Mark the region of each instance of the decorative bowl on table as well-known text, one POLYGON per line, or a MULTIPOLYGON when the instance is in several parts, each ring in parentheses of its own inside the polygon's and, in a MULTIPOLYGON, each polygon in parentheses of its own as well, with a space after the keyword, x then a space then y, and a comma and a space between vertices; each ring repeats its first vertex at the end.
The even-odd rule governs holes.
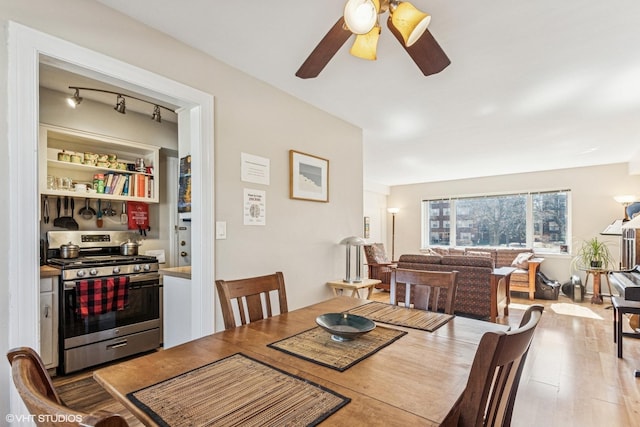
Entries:
POLYGON ((347 313, 327 313, 316 317, 316 323, 326 331, 332 334, 331 339, 338 342, 349 341, 359 336, 369 332, 375 329, 376 325, 373 321, 364 317, 347 313))

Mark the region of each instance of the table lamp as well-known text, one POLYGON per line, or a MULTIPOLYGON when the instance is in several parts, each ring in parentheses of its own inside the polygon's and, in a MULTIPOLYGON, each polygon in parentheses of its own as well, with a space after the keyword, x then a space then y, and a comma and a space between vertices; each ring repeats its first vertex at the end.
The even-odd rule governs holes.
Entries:
POLYGON ((352 236, 342 239, 340 242, 341 245, 346 245, 346 273, 345 278, 342 280, 347 283, 358 283, 362 282, 361 273, 361 249, 360 247, 366 244, 365 240, 357 236, 352 236), (356 267, 356 275, 355 279, 351 279, 351 250, 352 246, 356 248, 356 255, 355 259, 356 267))

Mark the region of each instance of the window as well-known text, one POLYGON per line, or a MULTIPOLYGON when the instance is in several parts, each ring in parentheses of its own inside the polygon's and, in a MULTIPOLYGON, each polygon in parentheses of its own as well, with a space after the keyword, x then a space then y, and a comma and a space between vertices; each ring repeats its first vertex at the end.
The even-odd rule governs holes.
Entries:
POLYGON ((547 192, 445 199, 423 201, 423 211, 429 214, 423 224, 429 227, 423 227, 423 246, 430 245, 504 247, 531 247, 540 252, 568 252, 568 214, 569 190, 547 192))

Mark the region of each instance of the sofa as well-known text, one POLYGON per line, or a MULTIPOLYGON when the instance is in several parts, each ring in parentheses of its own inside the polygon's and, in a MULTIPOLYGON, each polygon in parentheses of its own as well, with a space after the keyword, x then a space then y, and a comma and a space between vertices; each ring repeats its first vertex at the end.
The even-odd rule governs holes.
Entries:
POLYGON ((455 309, 457 313, 494 320, 500 304, 505 305, 505 314, 508 313, 508 306, 509 298, 503 286, 499 269, 503 267, 515 268, 511 274, 509 286, 510 292, 526 292, 530 299, 534 299, 536 275, 544 259, 535 257, 532 250, 527 248, 432 248, 415 255, 409 254, 401 255, 397 264, 398 268, 418 269, 436 271, 459 271, 455 309))
MULTIPOLYGON (((458 285, 454 307, 455 313, 482 319, 491 319, 491 276, 494 270, 492 260, 487 257, 456 255, 443 255, 403 254, 398 259, 397 268, 436 271, 458 271, 457 281, 458 285)), ((439 308, 444 308, 444 296, 440 297, 439 308)))

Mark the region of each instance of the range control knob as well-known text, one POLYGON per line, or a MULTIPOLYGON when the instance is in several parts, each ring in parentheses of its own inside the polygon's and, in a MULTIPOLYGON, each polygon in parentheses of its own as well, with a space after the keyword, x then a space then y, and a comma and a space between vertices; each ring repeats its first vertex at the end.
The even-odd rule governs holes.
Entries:
POLYGON ((148 264, 145 264, 143 267, 144 271, 149 271, 151 268, 152 267, 148 264))
POLYGON ((84 270, 78 270, 76 274, 78 278, 79 277, 84 277, 86 273, 85 272, 84 270))
POLYGON ((95 269, 91 269, 89 273, 92 276, 96 276, 98 273, 97 269, 93 268, 95 269))
POLYGON ((141 269, 140 265, 135 265, 134 264, 133 269, 135 272, 139 272, 141 269))
POLYGON ((189 254, 185 251, 183 251, 179 254, 183 257, 185 257, 189 254))
POLYGON ((113 273, 115 274, 119 274, 120 272, 121 271, 119 266, 117 266, 113 268, 113 273))

